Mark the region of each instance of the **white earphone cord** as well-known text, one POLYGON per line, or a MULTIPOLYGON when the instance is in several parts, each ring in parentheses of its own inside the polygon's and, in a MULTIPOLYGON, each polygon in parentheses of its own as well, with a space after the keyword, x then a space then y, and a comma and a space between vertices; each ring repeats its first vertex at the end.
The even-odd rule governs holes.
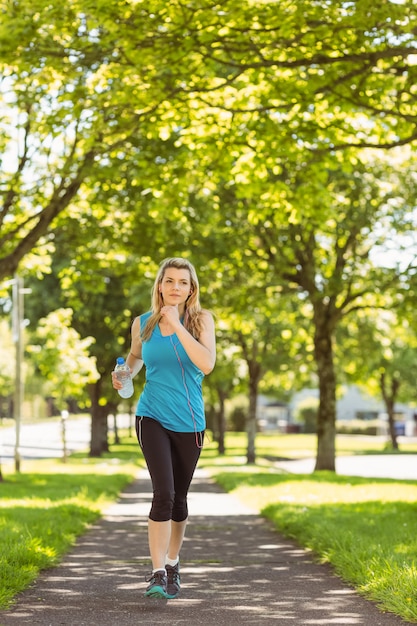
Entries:
POLYGON ((197 431, 197 427, 193 409, 192 408, 188 389, 185 378, 185 372, 179 355, 175 345, 172 339, 172 336, 170 336, 170 340, 178 360, 181 370, 183 383, 186 394, 188 406, 193 422, 196 444, 198 448, 203 448, 202 436, 201 432, 197 431))

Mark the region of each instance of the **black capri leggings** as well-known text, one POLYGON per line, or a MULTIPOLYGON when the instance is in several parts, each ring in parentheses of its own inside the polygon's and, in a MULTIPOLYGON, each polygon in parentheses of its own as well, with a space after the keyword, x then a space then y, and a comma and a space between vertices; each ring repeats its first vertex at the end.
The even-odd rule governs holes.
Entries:
POLYGON ((139 444, 143 452, 151 478, 153 487, 153 499, 149 517, 152 521, 169 521, 181 522, 188 518, 187 494, 199 458, 204 437, 204 432, 193 433, 183 433, 167 430, 155 419, 143 416, 136 416, 136 432, 139 444))

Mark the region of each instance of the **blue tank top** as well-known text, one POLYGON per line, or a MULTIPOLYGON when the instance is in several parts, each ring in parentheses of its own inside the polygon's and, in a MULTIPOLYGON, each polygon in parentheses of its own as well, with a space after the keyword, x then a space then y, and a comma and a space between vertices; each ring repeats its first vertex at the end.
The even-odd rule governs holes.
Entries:
MULTIPOLYGON (((179 432, 198 432, 204 430, 206 426, 202 390, 203 372, 193 364, 181 344, 176 334, 163 337, 157 324, 149 340, 142 342, 142 357, 146 370, 145 384, 137 405, 136 414, 153 418, 159 421, 165 429, 179 432)), ((140 315, 140 326, 142 331, 151 312, 140 315)))

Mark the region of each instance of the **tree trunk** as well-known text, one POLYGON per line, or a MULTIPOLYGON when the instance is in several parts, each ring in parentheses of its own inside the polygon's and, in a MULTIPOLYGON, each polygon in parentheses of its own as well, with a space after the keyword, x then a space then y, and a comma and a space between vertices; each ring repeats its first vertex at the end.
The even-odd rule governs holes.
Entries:
POLYGON ((107 419, 108 431, 111 430, 113 434, 113 438, 112 443, 115 444, 119 444, 120 442, 119 429, 117 417, 117 410, 118 406, 117 403, 107 402, 107 419), (109 418, 111 418, 111 422, 109 425, 109 418))
POLYGON ((227 394, 220 389, 218 389, 219 404, 218 417, 218 450, 219 454, 225 454, 225 432, 226 428, 225 407, 225 400, 227 394))
POLYGON ((388 417, 389 433, 392 447, 395 451, 399 449, 396 430, 395 429, 394 410, 396 397, 401 382, 393 377, 391 383, 391 393, 387 389, 385 373, 382 373, 380 377, 380 386, 388 417))
POLYGON ((107 417, 111 416, 112 418, 113 441, 114 444, 120 444, 119 430, 118 427, 117 419, 117 415, 118 414, 114 413, 107 417))
POLYGON ((258 379, 249 379, 249 410, 247 424, 247 464, 253 464, 256 460, 256 455, 255 444, 257 428, 256 426, 257 408, 257 399, 258 379))
POLYGON ((108 408, 107 406, 101 406, 99 402, 100 395, 100 380, 94 384, 89 386, 90 397, 91 401, 91 430, 90 453, 90 457, 100 457, 105 452, 109 451, 108 436, 108 426, 107 422, 108 408))
POLYGON ((105 452, 109 451, 108 438, 107 409, 96 404, 91 411, 92 420, 91 425, 91 431, 90 454, 91 457, 100 457, 105 452))
POLYGON ((325 322, 316 324, 315 339, 315 353, 319 383, 319 405, 317 419, 317 452, 315 470, 324 470, 335 471, 335 450, 336 428, 336 380, 333 357, 333 339, 331 331, 325 322))

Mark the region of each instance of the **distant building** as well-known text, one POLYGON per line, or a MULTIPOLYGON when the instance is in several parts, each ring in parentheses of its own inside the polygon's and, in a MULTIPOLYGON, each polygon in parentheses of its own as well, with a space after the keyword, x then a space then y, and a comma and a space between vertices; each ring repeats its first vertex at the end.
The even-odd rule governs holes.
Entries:
MULTIPOLYGON (((387 421, 386 409, 383 402, 371 396, 355 385, 344 387, 344 393, 337 399, 336 408, 336 420, 341 421, 362 420, 366 421, 375 420, 387 421)), ((294 416, 298 406, 302 401, 311 398, 319 398, 318 389, 306 389, 295 393, 288 404, 263 396, 259 397, 258 412, 258 421, 260 430, 279 430, 283 432, 288 430, 288 425, 294 424, 294 416)), ((402 403, 395 403, 395 418, 398 426, 397 430, 398 434, 413 435, 417 433, 417 409, 402 403)))
POLYGON ((261 395, 258 397, 257 418, 259 428, 262 432, 269 431, 285 431, 290 421, 290 410, 288 405, 284 403, 268 397, 261 395))

